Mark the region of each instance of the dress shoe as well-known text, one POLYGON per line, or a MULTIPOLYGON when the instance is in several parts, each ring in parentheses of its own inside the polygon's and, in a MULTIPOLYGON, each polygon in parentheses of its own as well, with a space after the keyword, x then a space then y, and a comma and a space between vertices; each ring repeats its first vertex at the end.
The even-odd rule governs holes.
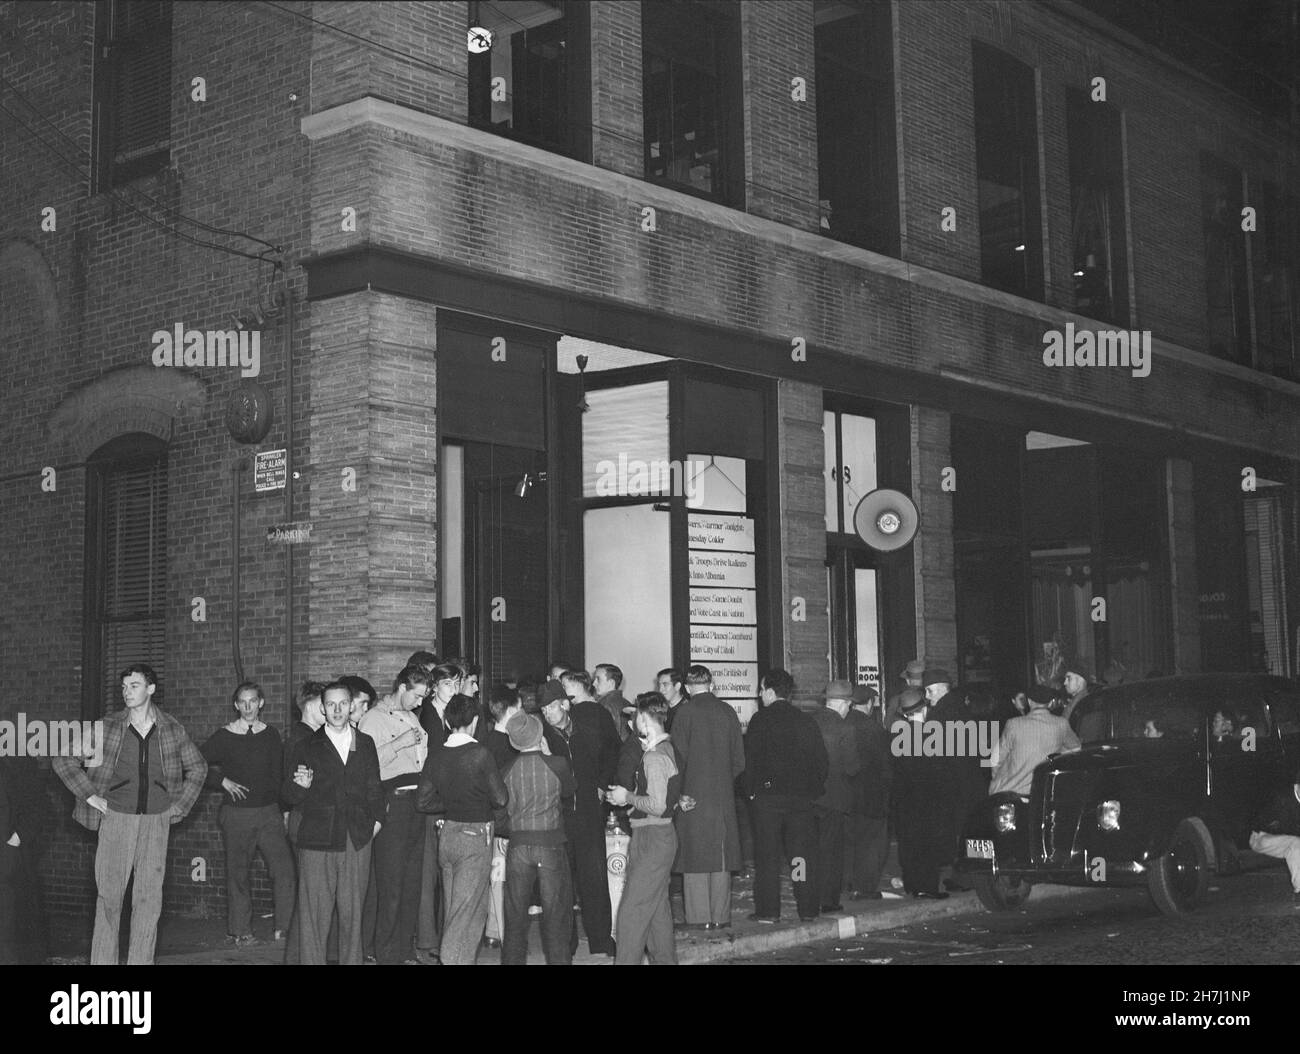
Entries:
POLYGON ((723 929, 728 929, 732 926, 730 922, 711 922, 703 924, 702 928, 707 931, 715 931, 723 929))
POLYGON ((765 916, 757 913, 753 913, 748 916, 750 921, 766 924, 774 924, 779 922, 779 916, 765 916))
POLYGON ((868 900, 878 900, 882 899, 882 893, 878 890, 870 891, 855 891, 850 898, 855 901, 868 900))
POLYGON ((829 913, 842 912, 843 910, 841 903, 834 903, 836 904, 822 905, 820 909, 822 913, 829 913))
POLYGON ((971 888, 959 880, 954 878, 947 878, 943 880, 943 889, 953 892, 967 891, 971 888))
POLYGON ((488 948, 497 949, 501 948, 501 942, 499 939, 485 936, 483 939, 483 945, 488 948))
POLYGON ((434 952, 428 949, 414 948, 412 954, 417 963, 421 965, 440 965, 440 960, 438 955, 434 952))
POLYGON ((939 891, 916 891, 911 894, 913 898, 920 899, 934 899, 938 900, 947 899, 949 895, 947 892, 939 891))
POLYGON ((818 916, 814 915, 800 915, 799 917, 801 921, 808 922, 817 921, 818 916))

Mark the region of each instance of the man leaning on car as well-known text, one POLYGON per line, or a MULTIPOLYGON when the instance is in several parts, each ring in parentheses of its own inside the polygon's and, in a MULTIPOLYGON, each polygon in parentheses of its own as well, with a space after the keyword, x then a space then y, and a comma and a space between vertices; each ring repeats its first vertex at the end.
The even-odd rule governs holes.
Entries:
POLYGON ((1033 772, 1049 755, 1079 749, 1080 741, 1065 718, 1051 714, 1050 707, 1059 697, 1059 691, 1047 685, 1037 685, 1027 692, 1029 712, 1007 722, 999 744, 999 760, 989 788, 989 794, 1010 792, 1026 798, 1030 794, 1033 772))
POLYGON ((1300 907, 1300 772, 1297 772, 1292 786, 1277 793, 1270 803, 1257 815, 1253 823, 1249 843, 1251 850, 1265 855, 1286 860, 1294 893, 1300 907))

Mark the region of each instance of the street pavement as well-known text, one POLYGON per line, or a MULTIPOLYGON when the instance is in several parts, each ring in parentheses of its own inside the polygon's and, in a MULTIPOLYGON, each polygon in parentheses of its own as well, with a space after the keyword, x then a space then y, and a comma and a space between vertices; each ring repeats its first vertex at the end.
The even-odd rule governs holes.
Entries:
POLYGON ((1124 966, 1200 965, 1220 966, 1300 964, 1300 901, 1292 894, 1285 869, 1272 867, 1214 879, 1206 903, 1184 920, 1161 917, 1144 889, 1082 889, 1069 896, 1038 899, 1044 887, 1036 887, 1024 911, 997 914, 985 913, 939 918, 848 939, 819 941, 741 959, 720 960, 735 964, 982 965, 1001 964, 1027 966, 1070 964, 1124 966))

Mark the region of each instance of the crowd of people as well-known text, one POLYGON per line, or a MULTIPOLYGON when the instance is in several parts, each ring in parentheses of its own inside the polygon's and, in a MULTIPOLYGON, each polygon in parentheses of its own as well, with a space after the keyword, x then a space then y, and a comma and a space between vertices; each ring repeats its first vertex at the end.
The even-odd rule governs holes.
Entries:
MULTIPOLYGON (((74 818, 98 835, 93 963, 117 963, 123 895, 133 876, 128 963, 152 962, 170 827, 188 814, 205 786, 221 792, 229 941, 254 945, 250 876, 257 853, 264 859, 272 888, 274 936, 289 963, 473 964, 484 944, 500 948, 502 963, 525 963, 533 918, 547 964, 571 964, 583 933, 589 953, 625 964, 676 962, 674 930, 730 927, 734 873, 753 867, 755 923, 780 921, 782 880, 788 877, 800 919, 843 910, 843 903, 897 895, 942 899, 962 882, 945 871, 954 860, 968 810, 989 793, 1028 796, 1033 770, 1045 757, 1080 747, 1066 716, 1092 688, 1076 669, 998 705, 916 659, 900 673, 904 688, 883 700, 874 688, 833 679, 816 698, 799 698, 789 672, 772 668, 759 678, 760 706, 744 730, 734 707, 715 696, 708 667, 660 670, 655 689, 626 699, 620 667, 603 662, 590 673, 558 661, 539 682, 480 686, 477 667, 413 653, 382 696, 367 679, 352 674, 301 686, 296 720, 283 736, 261 719, 265 695, 253 681, 239 684, 230 698, 237 716, 196 747, 177 720, 152 703, 158 680, 147 664, 122 671, 123 710, 105 718, 104 763, 90 768, 74 758, 55 758, 54 771, 75 795, 74 818), (982 765, 979 755, 896 751, 892 740, 912 722, 965 722, 991 720, 1001 732, 996 767, 982 765), (606 835, 618 827, 631 834, 625 883, 611 903, 606 835), (881 889, 892 836, 897 842, 901 883, 881 889)), ((1300 852, 1300 837, 1283 808, 1265 833, 1271 855, 1300 852)), ((16 820, 9 846, 22 840, 16 820)))

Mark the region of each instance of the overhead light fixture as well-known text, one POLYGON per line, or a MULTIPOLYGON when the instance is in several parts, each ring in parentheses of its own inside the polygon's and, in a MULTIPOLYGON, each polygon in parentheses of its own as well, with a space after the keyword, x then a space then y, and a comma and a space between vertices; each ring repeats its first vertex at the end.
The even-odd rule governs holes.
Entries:
POLYGON ((589 361, 587 354, 577 354, 576 361, 580 378, 580 399, 578 405, 578 409, 583 413, 587 412, 590 408, 585 395, 585 370, 589 361))
POLYGON ((493 42, 493 34, 491 30, 483 27, 473 27, 468 29, 468 49, 470 53, 481 54, 490 50, 493 42))
POLYGON ((523 476, 514 488, 514 493, 517 498, 523 499, 527 497, 536 483, 545 482, 547 478, 546 472, 540 472, 535 475, 529 472, 525 472, 523 476))

